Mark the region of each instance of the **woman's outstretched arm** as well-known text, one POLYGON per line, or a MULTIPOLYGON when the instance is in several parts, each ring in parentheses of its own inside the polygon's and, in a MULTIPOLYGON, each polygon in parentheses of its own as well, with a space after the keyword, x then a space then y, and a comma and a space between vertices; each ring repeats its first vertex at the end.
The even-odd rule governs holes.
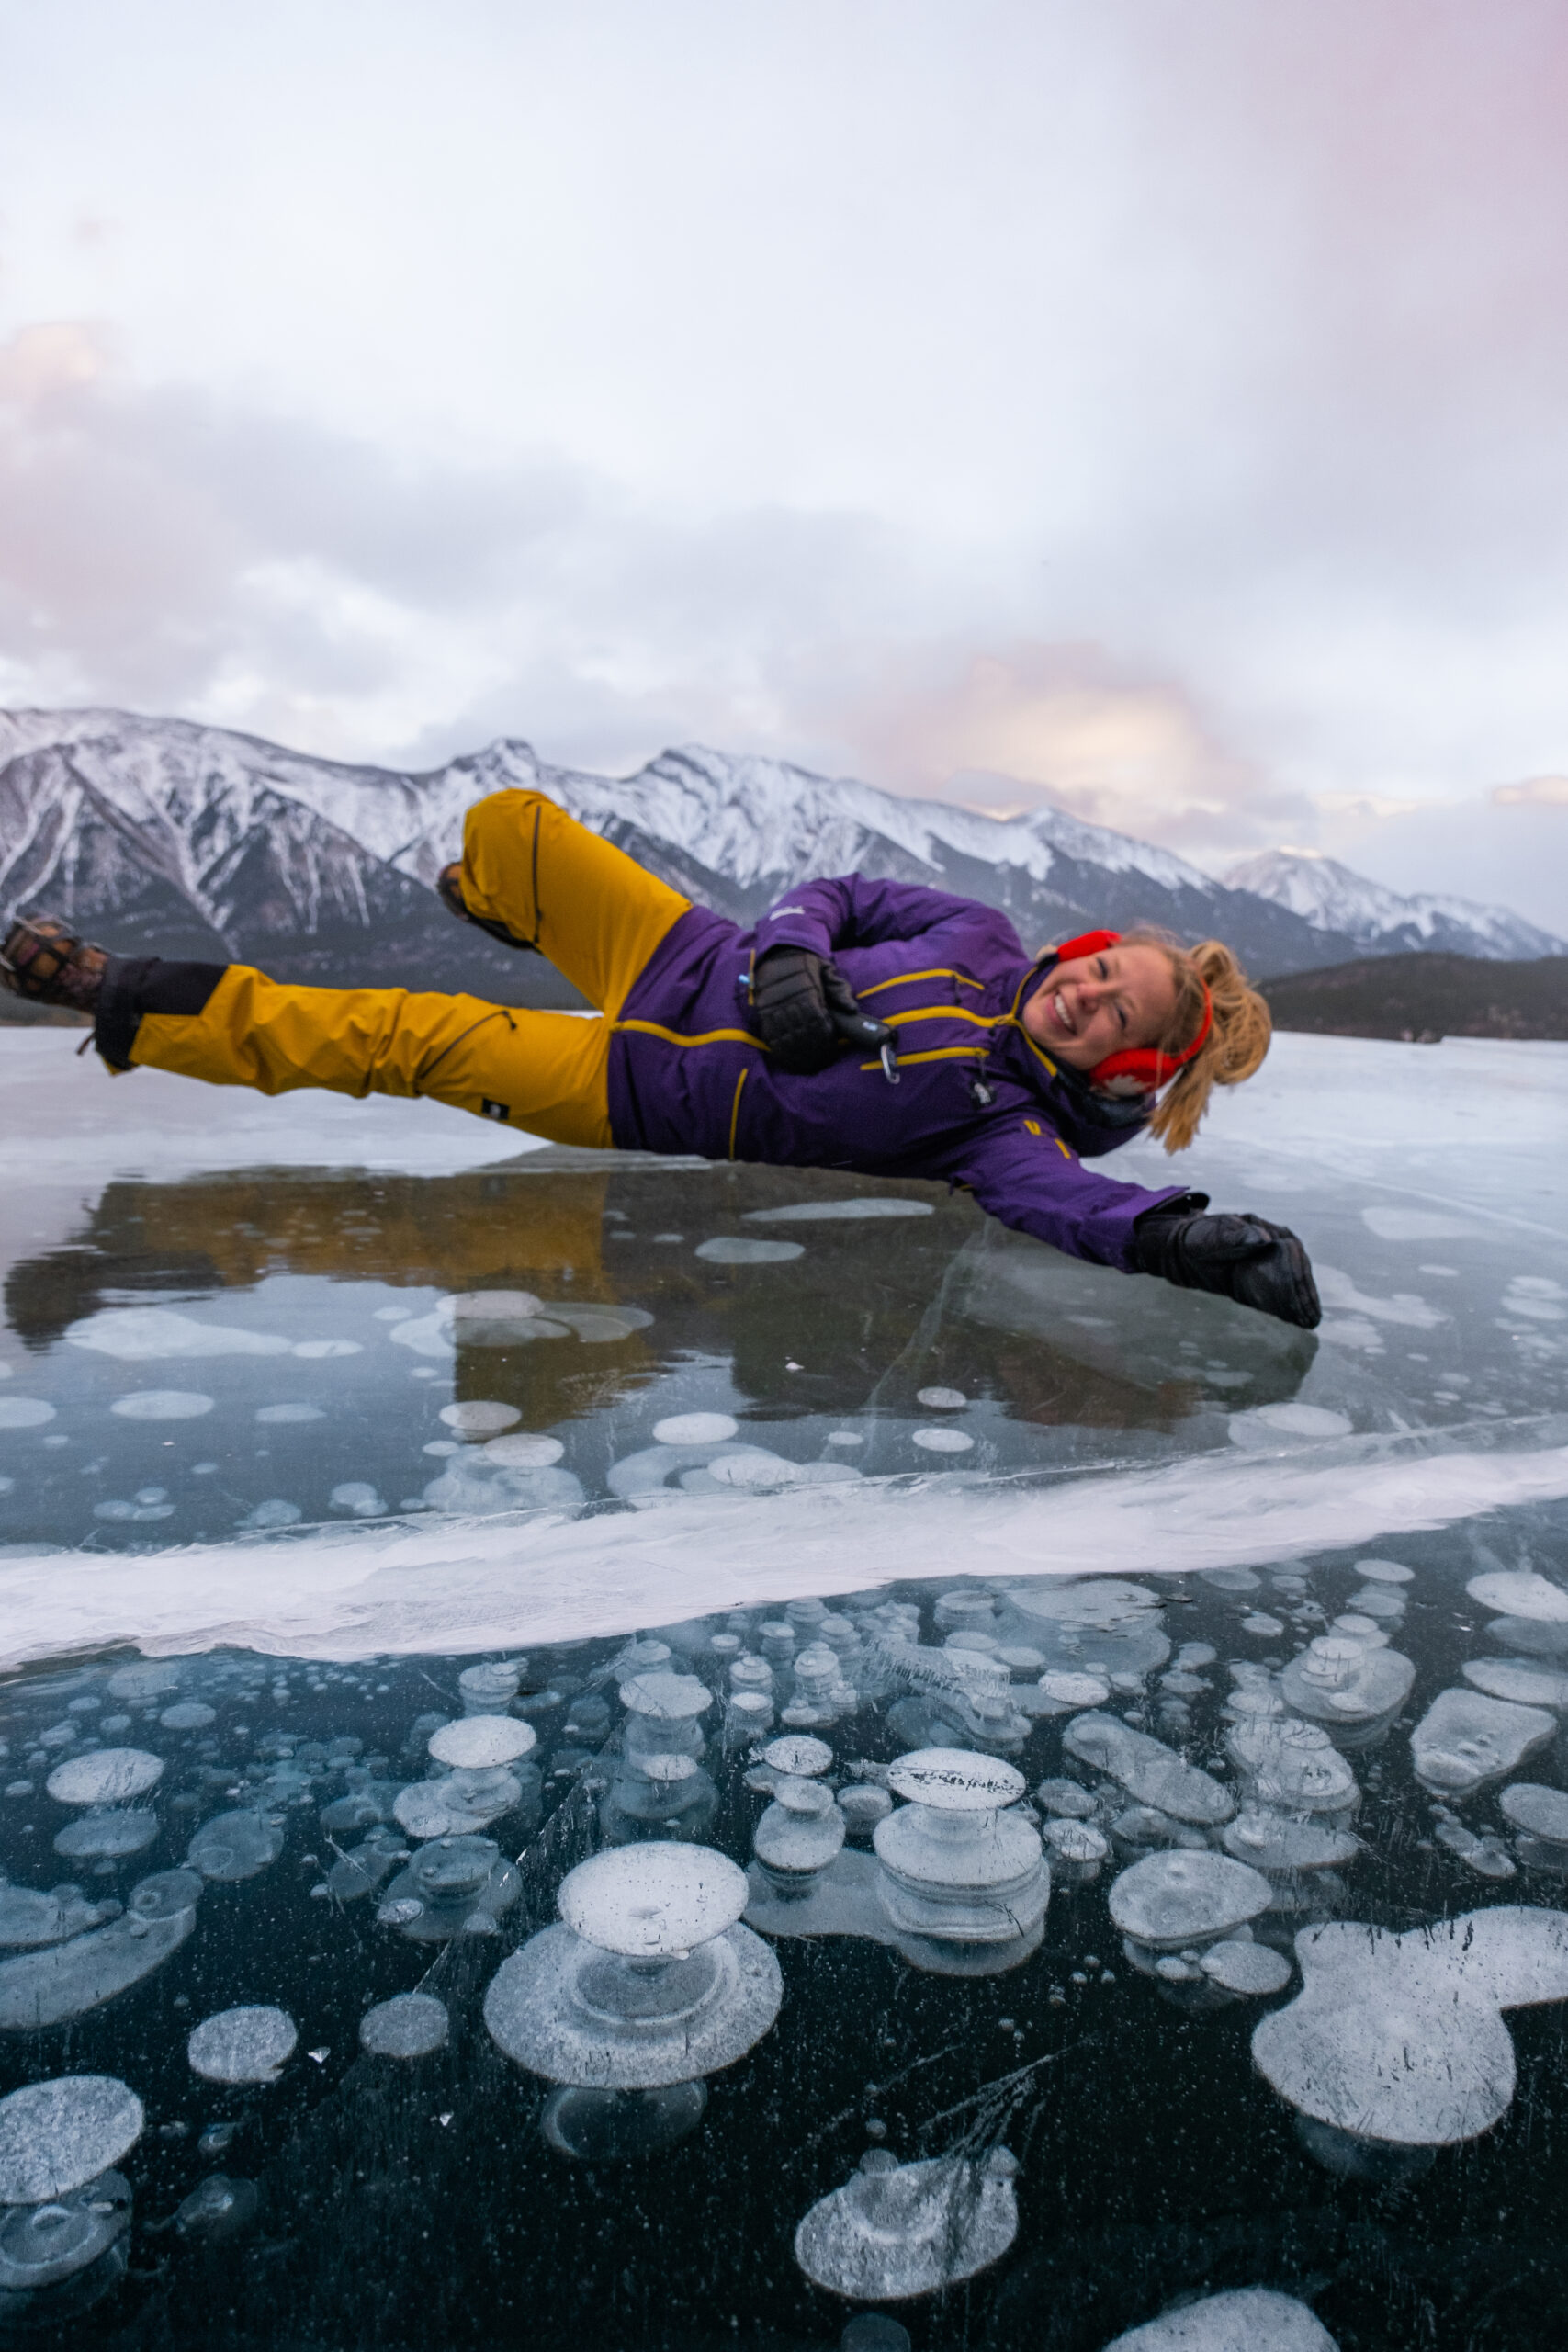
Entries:
POLYGON ((994 944, 1019 959, 1025 952, 1010 922, 1001 912, 975 900, 925 887, 853 874, 841 877, 815 879, 791 890, 762 916, 756 928, 756 960, 777 946, 789 945, 826 957, 839 950, 918 938, 942 926, 953 925, 994 944))

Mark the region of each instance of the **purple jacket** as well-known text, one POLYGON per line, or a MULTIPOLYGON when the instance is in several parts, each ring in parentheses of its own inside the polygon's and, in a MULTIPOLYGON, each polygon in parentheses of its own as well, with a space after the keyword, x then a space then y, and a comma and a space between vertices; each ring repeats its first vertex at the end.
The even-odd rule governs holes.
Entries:
POLYGON ((1130 1269, 1134 1219, 1185 1187, 1148 1191, 1083 1165, 1125 1142, 1144 1125, 1142 1107, 1095 1096, 1076 1074, 1060 1069, 1027 1036, 1018 1014, 1052 959, 1031 961, 1008 918, 982 903, 924 888, 854 875, 801 885, 750 931, 699 907, 680 917, 642 971, 624 1006, 609 1059, 609 1111, 615 1142, 622 1148, 947 1181, 968 1188, 989 1214, 1081 1259, 1130 1269), (867 1012, 894 1028, 901 1082, 890 1086, 880 1062, 847 1046, 825 1071, 800 1075, 779 1069, 748 1023, 752 959, 783 944, 832 957, 867 1012))

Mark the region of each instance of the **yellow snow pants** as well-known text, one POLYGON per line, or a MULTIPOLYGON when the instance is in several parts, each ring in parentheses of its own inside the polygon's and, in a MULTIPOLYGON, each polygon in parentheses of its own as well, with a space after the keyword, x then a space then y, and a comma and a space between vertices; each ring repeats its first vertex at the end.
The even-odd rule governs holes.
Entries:
POLYGON ((389 989, 336 989, 277 984, 249 966, 229 966, 200 1014, 143 1014, 131 1050, 131 1063, 274 1094, 295 1089, 430 1097, 569 1146, 609 1147, 607 1068, 615 1022, 633 984, 688 901, 537 792, 513 788, 479 801, 467 813, 460 886, 469 913, 497 922, 538 947, 604 1017, 494 1006, 476 997, 389 989))

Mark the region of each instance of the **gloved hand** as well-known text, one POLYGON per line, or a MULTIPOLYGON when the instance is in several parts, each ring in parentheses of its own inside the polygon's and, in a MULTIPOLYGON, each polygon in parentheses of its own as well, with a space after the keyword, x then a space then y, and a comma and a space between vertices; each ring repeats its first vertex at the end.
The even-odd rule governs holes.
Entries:
POLYGON ((893 1036, 892 1029, 864 1013, 837 967, 808 950, 784 944, 767 951, 758 961, 753 974, 752 1006, 757 1031, 783 1069, 807 1074, 827 1068, 845 1043, 876 1051, 893 1036))
POLYGON ((1288 1229, 1249 1214, 1190 1214, 1177 1202, 1145 1213, 1134 1225, 1137 1269, 1157 1275, 1176 1285, 1220 1294, 1293 1325, 1309 1329, 1318 1326, 1322 1311, 1307 1253, 1298 1238, 1288 1229))

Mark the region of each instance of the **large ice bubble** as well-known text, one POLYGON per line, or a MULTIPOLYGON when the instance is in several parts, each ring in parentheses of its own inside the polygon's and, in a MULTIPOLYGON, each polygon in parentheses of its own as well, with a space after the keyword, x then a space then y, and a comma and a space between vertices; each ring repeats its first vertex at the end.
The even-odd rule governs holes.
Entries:
POLYGON ((47 1792, 60 1804, 85 1806, 111 1805, 141 1797, 154 1786, 164 1772, 164 1759, 147 1751, 117 1747, 95 1750, 72 1758, 55 1768, 47 1781, 47 1792))
POLYGON ((1207 1850, 1179 1849, 1148 1855, 1122 1872, 1110 1888, 1109 1907, 1112 1922, 1127 1939, 1159 1952, 1208 1944, 1242 1928, 1269 1908, 1273 1894, 1268 1879, 1249 1865, 1207 1850))
POLYGON ((1516 2077, 1513 2044, 1501 2013, 1506 2007, 1568 1999, 1568 1912, 1499 1906, 1402 1933, 1348 1922, 1308 1927, 1295 1939, 1303 1987, 1294 2001, 1263 2019, 1252 2036, 1253 2061, 1276 2091, 1300 2112, 1360 2142, 1438 2147, 1475 2137, 1498 2121, 1513 2101, 1516 2077))
POLYGON ((116 2246, 130 2224, 132 2199, 130 2185, 119 2172, 109 2170, 77 2189, 39 2203, 0 2210, 0 2323, 28 2316, 41 2321, 51 2315, 65 2318, 65 2312, 49 2314, 41 2305, 28 2314, 28 2303, 12 2304, 11 2297, 30 2299, 35 2293, 62 2284, 87 2270, 116 2246))
POLYGON ((848 2183, 813 2204, 795 2231, 796 2262, 813 2283, 846 2299, 876 2302, 926 2296, 981 2272, 1006 2254, 1017 2235, 1016 2158, 1003 2146, 980 2156, 947 2155, 902 2165, 887 2149, 872 2148, 848 2183))
POLYGON ((1337 2352, 1337 2345, 1306 2304, 1272 2290, 1252 2288, 1228 2290, 1186 2304, 1117 2336, 1103 2352, 1337 2352))
POLYGON ((70 2194, 120 2162, 141 2138, 146 2120, 141 2101, 122 2080, 106 2075, 70 2075, 24 2086, 0 2100, 0 2203, 28 2206, 70 2194))
POLYGON ((1416 1776, 1426 1787, 1442 1795, 1463 1795, 1506 1773, 1556 1735, 1557 1718, 1543 1709, 1490 1698, 1473 1690, 1454 1688, 1439 1693, 1411 1735, 1411 1748, 1416 1776))
POLYGON ((208 1881, 236 1883, 256 1876, 276 1860, 283 1849, 284 1836, 281 1825, 255 1809, 234 1809, 211 1816, 193 1836, 186 1852, 187 1864, 208 1881))
POLYGON ((187 2041, 187 2056, 192 2070, 208 2080, 225 2085, 273 2083, 298 2044, 298 2028, 286 2011, 269 2005, 246 2005, 216 2013, 194 2029, 187 2041))
POLYGON ((1065 1753, 1114 1780, 1140 1803, 1150 1805, 1182 1821, 1201 1826, 1218 1826, 1230 1818, 1235 1807, 1230 1792, 1200 1768, 1189 1765, 1169 1747, 1108 1713, 1092 1712, 1077 1714, 1062 1736, 1065 1753))
POLYGON ((449 2017, 445 2004, 434 1996, 413 1992, 396 1996, 371 2007, 360 2021, 359 2038, 362 2048, 369 2054, 410 2061, 431 2054, 445 2047, 449 2036, 449 2017))

